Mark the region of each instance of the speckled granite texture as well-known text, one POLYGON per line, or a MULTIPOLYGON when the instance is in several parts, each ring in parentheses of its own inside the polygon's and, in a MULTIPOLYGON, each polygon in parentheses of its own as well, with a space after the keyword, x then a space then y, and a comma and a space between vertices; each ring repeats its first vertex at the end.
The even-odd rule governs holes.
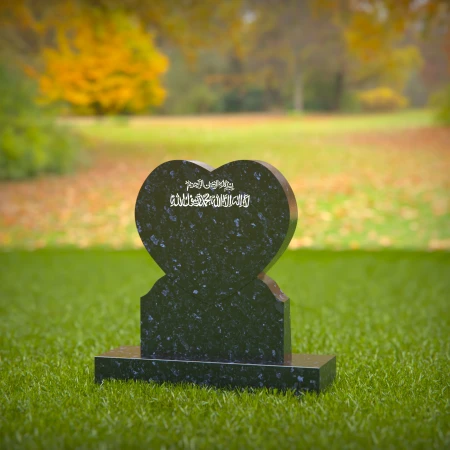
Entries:
POLYGON ((214 300, 210 299, 196 298, 171 283, 167 276, 159 279, 148 294, 141 299, 141 346, 142 356, 148 358, 173 359, 186 359, 204 361, 221 361, 278 364, 284 363, 284 356, 291 353, 290 336, 284 336, 285 330, 289 330, 290 318, 289 300, 279 301, 264 281, 257 278, 227 298, 214 300))
POLYGON ((215 170, 203 163, 182 160, 166 162, 156 168, 145 180, 138 194, 135 212, 137 229, 146 249, 165 273, 141 299, 141 347, 125 347, 95 358, 96 381, 113 378, 179 382, 184 381, 218 386, 263 387, 302 390, 321 390, 331 382, 335 375, 335 356, 291 355, 290 301, 273 280, 265 274, 286 249, 294 233, 297 220, 297 207, 293 191, 283 176, 267 163, 245 160, 231 162, 215 170))
POLYGON ((297 219, 297 209, 294 195, 288 183, 277 170, 263 163, 252 161, 234 161, 215 170, 189 161, 169 161, 159 166, 147 177, 138 195, 135 212, 137 228, 145 247, 152 257, 172 281, 194 296, 213 301, 226 298, 253 280, 262 272, 267 270, 285 250, 294 233, 297 219), (184 195, 249 195, 249 207, 220 207, 170 206, 171 195, 184 195), (206 184, 216 180, 226 180, 233 184, 234 189, 230 191, 223 189, 187 188, 186 181, 194 182, 200 179, 206 184))
POLYGON ((230 388, 259 388, 264 387, 282 390, 309 391, 322 391, 330 385, 335 377, 336 367, 336 360, 335 356, 317 355, 304 355, 296 354, 292 355, 292 361, 281 365, 248 364, 238 363, 190 361, 176 360, 146 359, 140 356, 140 347, 121 347, 95 358, 95 376, 98 383, 111 378, 118 379, 151 381, 159 383, 164 382, 185 382, 208 386, 212 385, 217 387, 230 388))

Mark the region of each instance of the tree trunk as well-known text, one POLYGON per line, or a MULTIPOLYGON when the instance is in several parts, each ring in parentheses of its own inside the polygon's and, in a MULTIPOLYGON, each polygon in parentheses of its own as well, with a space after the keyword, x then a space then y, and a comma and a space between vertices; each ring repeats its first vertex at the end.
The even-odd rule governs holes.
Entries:
POLYGON ((294 83, 293 104, 294 110, 298 112, 302 112, 304 108, 303 87, 303 80, 301 63, 298 57, 296 55, 295 59, 293 79, 294 83))
POLYGON ((344 73, 341 71, 335 75, 334 90, 333 99, 332 110, 337 111, 341 110, 344 91, 344 73))
POLYGON ((94 115, 97 117, 101 117, 105 115, 105 112, 101 104, 97 101, 91 104, 94 111, 94 115))

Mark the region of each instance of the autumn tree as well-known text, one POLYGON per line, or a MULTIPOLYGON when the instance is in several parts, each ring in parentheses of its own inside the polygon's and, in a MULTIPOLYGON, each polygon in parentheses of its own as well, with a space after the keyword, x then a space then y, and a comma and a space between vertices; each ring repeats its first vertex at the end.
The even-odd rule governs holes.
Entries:
POLYGON ((403 89, 412 71, 422 64, 420 45, 421 40, 428 37, 430 29, 436 26, 438 22, 448 23, 450 18, 447 0, 426 0, 420 1, 408 0, 317 0, 314 3, 314 10, 318 15, 329 14, 334 27, 338 30, 338 38, 344 43, 334 52, 336 64, 334 69, 335 103, 336 110, 340 107, 344 90, 376 85, 390 86, 398 92, 403 89))
POLYGON ((43 43, 38 64, 24 64, 27 72, 38 80, 43 100, 47 102, 67 102, 76 113, 97 115, 145 111, 149 106, 161 104, 165 97, 165 92, 161 83, 161 75, 167 70, 168 60, 155 46, 152 37, 131 15, 119 10, 111 11, 106 15, 97 9, 66 2, 53 9, 40 19, 29 14, 27 26, 38 35, 54 34, 53 42, 43 43))
POLYGON ((247 69, 263 82, 267 92, 272 92, 273 102, 282 102, 278 97, 283 90, 290 89, 291 103, 296 111, 303 109, 305 85, 319 77, 327 77, 332 87, 332 99, 330 107, 340 110, 345 91, 380 85, 390 86, 397 91, 402 90, 412 70, 421 65, 421 57, 417 42, 414 37, 418 29, 424 29, 440 16, 445 8, 444 1, 428 0, 417 2, 410 0, 262 0, 248 0, 245 2, 247 14, 251 19, 244 39, 252 43, 246 63, 247 69))
MULTIPOLYGON (((346 93, 368 88, 387 85, 399 93, 414 70, 422 63, 416 36, 435 26, 436 19, 445 16, 447 0, 231 0, 224 2, 209 2, 202 0, 67 0, 63 2, 47 0, 15 0, 12 10, 16 11, 15 20, 2 20, 1 11, 4 6, 0 4, 0 38, 27 63, 43 74, 53 66, 55 74, 60 72, 58 64, 75 58, 82 51, 90 61, 103 51, 103 57, 108 54, 108 41, 113 42, 123 60, 137 53, 129 48, 146 39, 146 52, 157 60, 157 53, 183 55, 192 68, 197 55, 211 54, 211 60, 220 60, 215 74, 210 72, 208 63, 199 68, 198 80, 219 95, 232 92, 240 97, 254 87, 264 93, 266 106, 284 108, 288 101, 298 111, 314 96, 326 98, 325 108, 341 109, 346 93), (77 14, 69 14, 71 20, 61 20, 68 15, 57 13, 61 4, 69 5, 77 11, 88 11, 85 22, 93 31, 83 30, 82 24, 76 25, 77 14), (101 34, 118 37, 102 41, 101 34), (61 39, 59 29, 66 30, 61 39), (75 39, 77 32, 83 38, 75 39), (121 42, 126 35, 127 43, 121 42)), ((111 113, 118 111, 119 95, 116 102, 101 90, 107 106, 96 103, 78 108, 99 112, 99 108, 110 108, 111 113)), ((112 58, 98 74, 97 81, 80 85, 85 89, 106 79, 107 66, 113 71, 112 58)), ((54 97, 57 86, 53 84, 53 78, 43 75, 40 81, 54 97)), ((119 71, 114 74, 114 90, 119 78, 125 81, 125 75, 119 71)), ((159 58, 160 74, 153 73, 157 80, 161 80, 163 58, 159 58)), ((135 67, 146 71, 141 60, 135 67)), ((137 110, 133 107, 124 106, 125 110, 137 110)), ((131 68, 135 63, 122 65, 131 68)), ((126 88, 121 95, 126 96, 126 88)))
POLYGON ((211 46, 226 35, 239 11, 240 1, 235 0, 218 5, 197 0, 167 2, 163 0, 136 1, 132 0, 111 1, 68 0, 61 2, 46 0, 17 0, 14 4, 0 5, 0 41, 22 65, 26 64, 28 73, 38 77, 43 94, 49 101, 62 100, 69 102, 78 112, 98 114, 145 110, 148 105, 160 105, 165 96, 160 77, 167 70, 168 60, 156 46, 172 45, 180 48, 187 59, 193 61, 197 49, 211 46))
POLYGON ((282 101, 280 91, 288 85, 292 90, 292 102, 296 110, 303 110, 303 92, 304 84, 311 58, 320 50, 320 28, 317 20, 312 17, 310 7, 309 0, 288 0, 281 2, 274 0, 251 0, 246 3, 246 16, 247 26, 243 28, 246 36, 242 39, 252 44, 247 49, 246 58, 246 68, 251 72, 253 79, 259 80, 267 93, 269 104, 280 105, 282 101))

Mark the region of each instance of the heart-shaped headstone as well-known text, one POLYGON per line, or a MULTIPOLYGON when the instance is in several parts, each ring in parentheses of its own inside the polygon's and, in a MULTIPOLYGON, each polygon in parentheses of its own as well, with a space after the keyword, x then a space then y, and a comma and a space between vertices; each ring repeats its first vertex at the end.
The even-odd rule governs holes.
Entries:
POLYGON ((297 208, 294 195, 288 183, 281 173, 267 163, 248 160, 235 161, 214 169, 202 163, 183 160, 176 160, 161 164, 147 177, 138 194, 135 212, 137 229, 146 249, 172 281, 191 294, 206 299, 227 297, 246 285, 271 266, 285 250, 294 233, 297 219, 297 208))

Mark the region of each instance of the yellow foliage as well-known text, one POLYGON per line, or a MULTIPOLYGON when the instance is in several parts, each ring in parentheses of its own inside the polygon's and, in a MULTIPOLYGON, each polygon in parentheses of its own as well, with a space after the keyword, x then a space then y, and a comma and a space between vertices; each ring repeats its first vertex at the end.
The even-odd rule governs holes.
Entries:
POLYGON ((54 30, 55 41, 53 47, 45 47, 42 51, 42 67, 37 76, 43 100, 47 102, 63 101, 68 102, 77 114, 115 114, 121 112, 143 112, 150 106, 160 105, 164 101, 166 94, 160 79, 168 67, 168 59, 155 47, 152 36, 132 17, 121 11, 100 12, 92 8, 75 6, 70 2, 65 2, 55 9, 54 14, 46 19, 46 25, 54 30))
POLYGON ((388 87, 378 87, 378 88, 367 90, 359 93, 358 96, 360 102, 363 109, 367 111, 390 111, 406 107, 408 105, 408 101, 405 97, 388 87))

